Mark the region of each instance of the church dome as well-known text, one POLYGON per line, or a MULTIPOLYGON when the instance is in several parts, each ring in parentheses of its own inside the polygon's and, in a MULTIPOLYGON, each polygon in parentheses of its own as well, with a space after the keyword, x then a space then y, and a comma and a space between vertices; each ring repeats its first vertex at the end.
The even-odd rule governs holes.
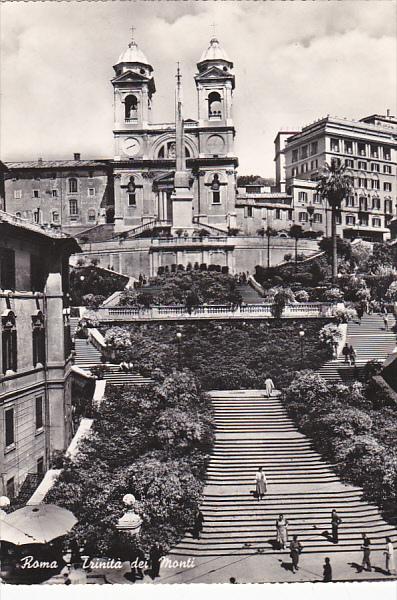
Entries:
POLYGON ((146 65, 150 65, 145 55, 140 49, 135 41, 129 42, 128 49, 122 52, 118 59, 117 64, 124 63, 138 63, 146 65))
POLYGON ((211 61, 223 61, 231 63, 229 58, 225 51, 220 45, 218 39, 214 37, 211 39, 209 47, 204 51, 201 57, 200 62, 211 61))

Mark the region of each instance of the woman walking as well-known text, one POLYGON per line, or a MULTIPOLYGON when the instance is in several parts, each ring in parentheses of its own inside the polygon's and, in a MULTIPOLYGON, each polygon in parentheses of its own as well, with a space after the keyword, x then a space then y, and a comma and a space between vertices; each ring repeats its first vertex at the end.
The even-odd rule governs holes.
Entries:
POLYGON ((288 542, 288 521, 285 519, 283 514, 280 514, 278 520, 276 521, 277 539, 277 543, 280 550, 285 550, 288 542))
POLYGON ((255 477, 256 487, 256 494, 259 502, 262 498, 263 498, 267 490, 267 483, 265 474, 262 467, 259 467, 255 477))
POLYGON ((268 376, 265 381, 265 387, 266 395, 269 399, 270 398, 275 388, 275 386, 271 378, 268 376))
POLYGON ((389 575, 395 574, 394 552, 393 544, 392 543, 390 538, 386 536, 386 549, 384 553, 385 557, 386 564, 385 569, 389 575))

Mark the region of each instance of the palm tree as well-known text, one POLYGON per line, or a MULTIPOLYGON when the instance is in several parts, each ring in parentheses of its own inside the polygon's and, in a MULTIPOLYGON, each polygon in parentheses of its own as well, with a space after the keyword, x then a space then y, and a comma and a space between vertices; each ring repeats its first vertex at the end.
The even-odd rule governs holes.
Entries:
POLYGON ((352 187, 351 178, 345 174, 345 166, 341 164, 340 159, 332 159, 331 164, 325 163, 324 167, 324 171, 320 178, 317 189, 323 199, 326 199, 331 209, 331 226, 332 248, 332 279, 335 284, 337 281, 337 246, 336 223, 336 215, 338 210, 340 210, 342 201, 349 193, 352 187))
POLYGON ((258 229, 257 233, 264 238, 266 235, 267 239, 267 268, 270 268, 270 238, 275 236, 277 235, 277 231, 271 227, 269 225, 266 229, 263 227, 259 229, 258 229))
POLYGON ((289 236, 295 240, 295 272, 297 271, 298 253, 298 240, 303 237, 303 229, 301 225, 293 224, 290 228, 289 232, 289 236))

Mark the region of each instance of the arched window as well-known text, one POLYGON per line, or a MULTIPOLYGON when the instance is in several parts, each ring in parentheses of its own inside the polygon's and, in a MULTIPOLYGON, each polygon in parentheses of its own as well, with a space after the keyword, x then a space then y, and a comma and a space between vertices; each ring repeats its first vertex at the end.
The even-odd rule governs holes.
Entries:
POLYGON ((215 118, 219 119, 222 118, 222 106, 221 97, 218 92, 211 92, 208 97, 208 112, 209 118, 215 118))
POLYGON ((17 372, 17 342, 16 319, 15 314, 10 310, 6 310, 1 317, 2 327, 2 371, 5 375, 9 371, 17 372))
POLYGON ((78 182, 76 178, 69 178, 69 193, 77 193, 78 189, 78 182))
POLYGON ((33 366, 36 367, 38 363, 44 366, 46 360, 45 343, 45 336, 44 317, 42 312, 39 309, 32 317, 32 331, 33 353, 33 366))
POLYGON ((212 192, 212 203, 215 204, 219 204, 221 203, 220 192, 220 187, 219 176, 218 174, 214 174, 211 184, 210 188, 212 192))
POLYGON ((132 95, 128 95, 125 100, 125 119, 132 120, 136 120, 138 115, 138 102, 136 96, 132 95))
MULTIPOLYGON (((157 158, 163 158, 174 159, 175 157, 175 143, 174 141, 170 141, 163 144, 158 151, 157 156, 157 158)), ((185 157, 190 159, 191 155, 189 148, 185 144, 185 157)))
POLYGON ((128 206, 133 207, 137 206, 136 205, 136 190, 135 179, 132 175, 129 179, 129 182, 127 186, 128 202, 128 206))

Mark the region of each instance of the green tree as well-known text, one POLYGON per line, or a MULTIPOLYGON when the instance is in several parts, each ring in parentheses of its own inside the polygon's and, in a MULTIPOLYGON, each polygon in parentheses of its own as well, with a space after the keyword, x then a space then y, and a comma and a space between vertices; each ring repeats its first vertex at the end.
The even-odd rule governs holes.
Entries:
POLYGON ((337 274, 338 270, 337 257, 336 213, 340 210, 342 202, 348 195, 352 187, 351 178, 345 174, 345 166, 341 164, 340 159, 332 159, 330 164, 325 163, 324 171, 320 178, 317 189, 322 198, 326 200, 331 208, 331 227, 332 249, 332 274, 333 282, 337 283, 337 274))
POLYGON ((273 228, 269 226, 265 227, 267 228, 259 228, 257 232, 263 239, 266 235, 267 239, 267 267, 269 270, 270 266, 270 241, 271 237, 273 237, 277 236, 277 231, 273 228))

